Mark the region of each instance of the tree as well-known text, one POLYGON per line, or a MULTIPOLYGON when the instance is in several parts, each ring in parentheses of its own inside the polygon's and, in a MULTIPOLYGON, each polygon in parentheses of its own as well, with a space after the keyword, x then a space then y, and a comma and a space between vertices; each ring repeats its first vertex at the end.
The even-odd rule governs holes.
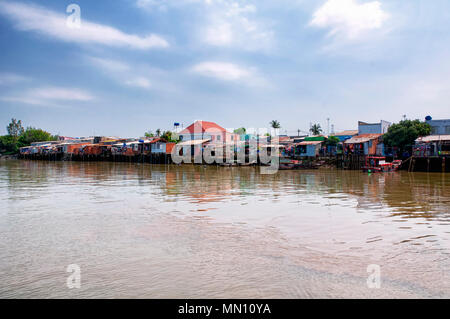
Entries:
POLYGON ((315 124, 311 126, 310 132, 314 135, 320 135, 322 132, 323 131, 320 125, 321 124, 315 124))
POLYGON ((179 138, 178 134, 174 133, 170 131, 164 131, 160 138, 162 138, 169 142, 173 143, 177 143, 179 139, 179 138))
POLYGON ((431 126, 427 123, 422 122, 419 120, 403 120, 397 124, 393 124, 389 129, 387 133, 383 137, 383 141, 385 145, 392 147, 397 147, 401 153, 410 149, 415 142, 418 137, 430 135, 431 133, 431 126))
POLYGON ((18 152, 18 146, 16 141, 13 136, 8 135, 4 135, 6 136, 0 136, 0 150, 1 152, 5 152, 7 154, 14 154, 18 152))
POLYGON ((329 146, 334 146, 338 145, 340 141, 338 137, 334 136, 330 136, 327 138, 326 145, 329 146))
POLYGON ((161 129, 158 128, 156 131, 156 136, 159 137, 161 136, 161 129))
POLYGON ((154 135, 152 131, 150 130, 145 133, 145 137, 150 138, 154 137, 154 135))
POLYGON ((246 133, 246 128, 243 127, 235 130, 234 129, 234 133, 240 135, 245 135, 246 133))
POLYGON ((41 129, 37 129, 32 127, 28 127, 18 139, 18 143, 19 147, 28 146, 32 143, 38 142, 53 141, 57 139, 57 137, 53 136, 49 133, 41 129))
POLYGON ((11 121, 11 122, 7 127, 7 131, 9 136, 13 137, 14 140, 17 141, 18 137, 24 133, 24 127, 23 129, 21 120, 17 120, 13 118, 11 121))
POLYGON ((274 129, 280 129, 281 127, 280 122, 279 122, 276 120, 272 120, 270 123, 271 127, 274 129))

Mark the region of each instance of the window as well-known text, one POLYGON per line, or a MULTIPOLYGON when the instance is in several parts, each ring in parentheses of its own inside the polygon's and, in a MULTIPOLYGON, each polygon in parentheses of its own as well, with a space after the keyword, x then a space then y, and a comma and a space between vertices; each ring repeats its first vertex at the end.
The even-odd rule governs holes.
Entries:
POLYGON ((450 134, 450 126, 445 126, 445 134, 450 134))
POLYGON ((233 142, 234 140, 234 136, 232 134, 231 139, 233 142))
POLYGON ((220 141, 221 140, 221 136, 219 134, 217 137, 217 141, 220 141))

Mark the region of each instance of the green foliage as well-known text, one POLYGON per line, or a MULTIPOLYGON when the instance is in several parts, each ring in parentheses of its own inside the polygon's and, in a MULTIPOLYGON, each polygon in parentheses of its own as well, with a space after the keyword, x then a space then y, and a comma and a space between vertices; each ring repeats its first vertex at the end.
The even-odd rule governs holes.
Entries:
POLYGON ((149 131, 145 133, 145 137, 150 138, 155 137, 155 136, 151 130, 149 130, 149 131))
POLYGON ((18 146, 21 147, 27 146, 31 145, 31 143, 39 142, 52 141, 57 140, 57 136, 53 136, 49 133, 41 129, 37 129, 32 127, 28 127, 19 138, 18 141, 18 146))
POLYGON ((13 154, 17 153, 19 148, 17 144, 16 138, 13 138, 15 137, 8 135, 4 135, 6 136, 0 136, 0 151, 5 153, 8 154, 13 154))
POLYGON ((164 131, 161 137, 169 142, 173 143, 177 143, 179 140, 179 138, 178 134, 175 133, 170 131, 164 131))
POLYGON ((412 146, 417 138, 421 136, 426 136, 431 134, 431 126, 427 123, 422 122, 419 120, 404 120, 397 124, 393 124, 388 131, 383 137, 383 141, 387 146, 396 147, 403 151, 412 146))
POLYGON ((17 120, 13 118, 11 121, 11 122, 7 127, 7 129, 8 135, 16 139, 25 132, 22 126, 21 120, 17 120))
POLYGON ((157 129, 156 132, 156 136, 159 137, 161 136, 161 129, 157 129))
POLYGON ((246 128, 243 127, 235 130, 234 129, 234 133, 240 135, 245 135, 246 133, 246 128))
POLYGON ((12 119, 10 124, 7 127, 8 135, 2 136, 0 138, 0 151, 4 152, 7 154, 13 154, 18 153, 20 147, 28 146, 32 143, 37 142, 52 141, 57 140, 57 137, 52 135, 44 130, 28 127, 25 131, 20 120, 12 119))
POLYGON ((273 129, 277 129, 281 128, 281 126, 280 122, 279 122, 276 120, 272 120, 270 123, 270 124, 273 129))
POLYGON ((311 126, 310 132, 314 135, 320 135, 323 131, 320 125, 321 124, 315 124, 311 126))
POLYGON ((326 142, 326 145, 329 146, 334 146, 338 145, 340 141, 338 137, 334 136, 329 136, 326 142))

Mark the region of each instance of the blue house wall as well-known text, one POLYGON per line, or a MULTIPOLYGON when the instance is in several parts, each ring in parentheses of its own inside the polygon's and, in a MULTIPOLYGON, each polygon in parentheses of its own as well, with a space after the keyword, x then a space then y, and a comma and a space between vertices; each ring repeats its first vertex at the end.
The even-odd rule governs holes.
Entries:
POLYGON ((387 133, 388 130, 391 124, 392 123, 382 120, 381 119, 380 123, 371 123, 359 122, 358 127, 358 133, 359 135, 368 134, 383 134, 387 133))
POLYGON ((300 156, 309 157, 316 157, 317 153, 316 154, 317 145, 306 145, 306 152, 302 153, 300 153, 300 156))
POLYGON ((154 153, 166 153, 166 143, 153 143, 155 144, 151 144, 151 152, 154 153))
POLYGON ((431 126, 432 130, 431 135, 450 135, 450 119, 446 119, 442 120, 435 120, 425 121, 431 126))

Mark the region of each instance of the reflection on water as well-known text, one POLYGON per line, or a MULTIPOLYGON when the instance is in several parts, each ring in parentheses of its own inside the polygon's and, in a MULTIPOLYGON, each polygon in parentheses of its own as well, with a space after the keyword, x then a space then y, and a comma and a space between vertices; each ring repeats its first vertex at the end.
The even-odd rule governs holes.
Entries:
POLYGON ((233 168, 193 166, 168 166, 108 163, 57 163, 14 161, 1 161, 0 166, 0 298, 22 297, 85 298, 105 297, 148 298, 225 297, 229 298, 408 297, 450 297, 450 244, 450 175, 400 172, 381 175, 369 175, 358 172, 326 170, 308 171, 282 171, 275 175, 261 175, 257 168, 233 168), (77 263, 82 269, 82 285, 80 290, 69 290, 66 286, 66 266, 77 263), (371 264, 379 264, 382 270, 382 289, 367 289, 367 266, 371 264))

